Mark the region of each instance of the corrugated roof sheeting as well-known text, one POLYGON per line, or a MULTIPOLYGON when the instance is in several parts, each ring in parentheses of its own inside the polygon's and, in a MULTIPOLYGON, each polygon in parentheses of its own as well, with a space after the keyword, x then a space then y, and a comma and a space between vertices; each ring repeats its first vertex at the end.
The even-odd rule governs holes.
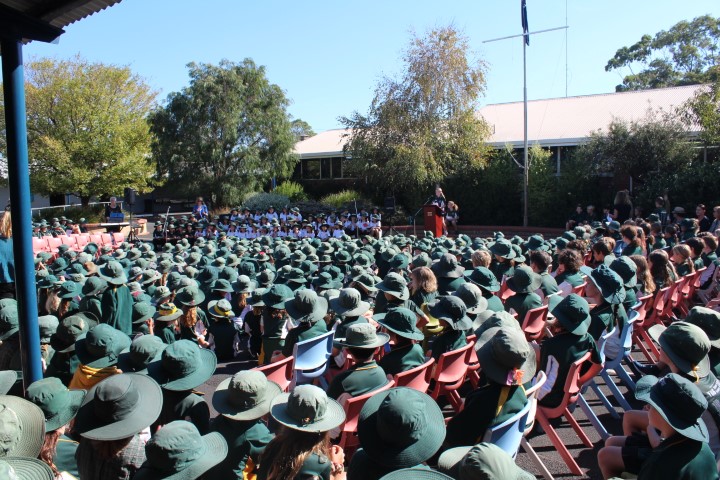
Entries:
POLYGON ((65 27, 73 23, 103 10, 120 2, 122 0, 0 0, 1 4, 59 28, 65 27))

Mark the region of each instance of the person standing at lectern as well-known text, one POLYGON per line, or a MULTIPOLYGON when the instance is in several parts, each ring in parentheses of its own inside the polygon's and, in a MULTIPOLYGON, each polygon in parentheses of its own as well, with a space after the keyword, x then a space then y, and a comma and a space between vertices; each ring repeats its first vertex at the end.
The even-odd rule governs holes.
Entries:
POLYGON ((435 195, 429 199, 429 204, 437 206, 440 210, 440 214, 442 218, 443 226, 443 235, 447 235, 447 231, 445 219, 446 208, 447 202, 441 187, 437 184, 435 190, 435 195))

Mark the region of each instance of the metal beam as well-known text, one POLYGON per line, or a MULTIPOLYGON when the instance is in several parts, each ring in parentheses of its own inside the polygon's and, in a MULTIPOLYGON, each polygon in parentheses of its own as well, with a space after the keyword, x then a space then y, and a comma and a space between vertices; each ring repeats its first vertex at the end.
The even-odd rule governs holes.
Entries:
POLYGON ((0 4, 0 36, 5 39, 10 39, 18 41, 24 40, 36 40, 46 42, 52 42, 64 32, 63 29, 56 27, 16 10, 0 4))
POLYGON ((28 154, 24 78, 21 41, 2 37, 0 44, 2 51, 2 76, 3 80, 6 124, 8 171, 8 179, 11 203, 16 297, 18 302, 20 346, 21 350, 24 386, 43 378, 38 320, 37 300, 33 258, 31 197, 29 179, 28 154))

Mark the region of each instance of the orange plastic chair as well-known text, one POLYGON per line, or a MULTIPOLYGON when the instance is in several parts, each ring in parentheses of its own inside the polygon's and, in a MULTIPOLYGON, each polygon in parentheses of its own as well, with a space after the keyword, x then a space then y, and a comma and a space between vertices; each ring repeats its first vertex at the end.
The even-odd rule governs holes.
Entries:
POLYGON ((67 245, 73 250, 77 249, 77 244, 75 239, 74 236, 62 235, 56 238, 59 238, 62 244, 67 245))
POLYGON ((636 322, 637 328, 634 333, 634 343, 642 352, 649 362, 654 363, 659 359, 659 351, 647 331, 652 326, 661 322, 662 314, 665 309, 668 301, 668 297, 671 287, 666 287, 661 289, 655 294, 652 305, 645 314, 646 316, 642 324, 636 322))
POLYGON ((432 367, 435 363, 434 358, 430 358, 427 362, 417 367, 395 375, 394 378, 394 384, 398 387, 408 387, 419 391, 426 394, 430 385, 432 373, 432 367))
POLYGON ((594 378, 602 370, 602 365, 592 363, 588 371, 581 376, 580 372, 583 365, 590 360, 591 352, 588 352, 572 364, 565 383, 563 399, 559 406, 552 408, 544 407, 539 403, 536 415, 536 420, 542 427, 572 473, 579 476, 584 474, 551 424, 549 420, 561 417, 565 417, 577 435, 586 447, 593 448, 592 443, 573 416, 568 407, 578 401, 583 384, 594 378))
MULTIPOLYGON (((470 352, 469 360, 468 365, 467 377, 470 381, 473 388, 477 388, 479 384, 480 378, 479 372, 481 367, 474 346, 473 347, 470 352)), ((475 334, 466 336, 466 342, 474 344, 477 337, 475 334)))
POLYGON ((575 287, 573 287, 571 292, 576 294, 582 297, 584 294, 585 288, 587 284, 587 282, 583 282, 582 284, 575 287))
POLYGON ((446 395, 454 410, 457 413, 461 411, 463 406, 463 400, 457 392, 464 382, 466 377, 471 350, 474 348, 474 341, 459 349, 442 354, 439 359, 432 378, 435 383, 433 388, 429 393, 432 398, 437 400, 440 395, 446 395))
POLYGON ((535 341, 539 343, 546 335, 546 326, 549 310, 549 305, 543 305, 543 306, 530 310, 527 312, 522 324, 522 329, 528 342, 535 341))
POLYGON ((387 384, 379 388, 365 394, 348 399, 343 406, 346 416, 345 423, 341 426, 339 445, 345 452, 346 460, 349 460, 359 444, 359 440, 357 436, 357 427, 360 413, 366 401, 376 394, 390 389, 395 386, 392 379, 387 384))
POLYGON ((264 373, 268 380, 275 382, 281 387, 284 392, 287 392, 293 377, 293 365, 294 357, 290 356, 278 361, 261 367, 257 367, 253 369, 264 373))

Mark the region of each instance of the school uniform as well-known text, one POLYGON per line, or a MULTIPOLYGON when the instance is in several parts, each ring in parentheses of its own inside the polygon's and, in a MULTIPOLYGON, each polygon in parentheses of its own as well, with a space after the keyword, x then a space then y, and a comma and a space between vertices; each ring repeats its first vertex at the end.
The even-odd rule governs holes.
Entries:
POLYGON ((625 287, 625 293, 626 291, 625 299, 622 304, 626 313, 631 311, 632 307, 638 302, 637 292, 636 287, 625 287))
POLYGON ((638 475, 638 480, 711 480, 718 479, 718 468, 713 455, 707 443, 690 439, 679 434, 675 434, 661 442, 652 452, 644 463, 638 475))
POLYGON ((215 346, 214 350, 219 362, 232 360, 235 356, 235 346, 236 344, 238 331, 234 323, 227 321, 216 321, 207 329, 213 338, 215 346))
POLYGON ((334 377, 327 392, 328 397, 335 399, 346 393, 354 397, 373 391, 387 384, 388 380, 384 371, 373 359, 372 361, 355 365, 334 377))
POLYGON ((432 356, 437 362, 442 354, 462 348, 467 344, 465 332, 457 330, 453 330, 448 327, 444 331, 434 339, 430 348, 432 356))
POLYGON ((58 377, 65 386, 69 385, 75 372, 80 364, 79 360, 74 350, 69 352, 60 352, 56 351, 49 362, 45 373, 45 377, 58 377))
POLYGON ((273 318, 269 313, 263 313, 261 321, 264 327, 264 332, 262 338, 262 350, 264 354, 263 363, 270 363, 270 359, 274 351, 278 350, 282 350, 285 342, 285 337, 288 333, 285 329, 286 317, 278 319, 273 318))
POLYGON ((541 298, 537 294, 530 292, 532 293, 516 293, 505 301, 505 310, 509 312, 513 308, 518 314, 517 320, 521 325, 524 320, 527 312, 532 309, 540 307, 543 305, 541 298))
POLYGON ((426 360, 422 347, 418 344, 408 344, 393 348, 388 352, 377 362, 386 374, 393 375, 407 371, 424 364, 426 360))
MULTIPOLYGON (((585 281, 584 277, 582 276, 580 272, 568 273, 570 272, 563 272, 555 276, 555 280, 558 285, 560 285, 563 283, 568 283, 572 288, 582 285, 585 281)), ((611 260, 615 260, 614 255, 611 260)))
POLYGON ((101 309, 103 313, 102 321, 130 336, 132 330, 132 309, 134 301, 129 289, 125 284, 118 286, 110 286, 103 294, 101 302, 101 309))
POLYGON ((540 274, 541 280, 541 284, 540 289, 545 297, 555 294, 559 291, 558 286, 556 279, 551 276, 548 272, 544 272, 540 274))
POLYGON ((65 435, 59 437, 57 444, 55 455, 53 458, 53 462, 59 472, 66 472, 76 478, 79 478, 77 462, 75 458, 75 454, 79 444, 80 443, 65 435))
POLYGON ((178 340, 177 334, 175 330, 175 326, 170 322, 162 322, 158 321, 156 324, 157 328, 155 331, 155 335, 157 335, 164 343, 169 345, 173 343, 178 340))
POLYGON ((481 442, 487 429, 502 423, 523 409, 528 402, 523 386, 504 386, 493 382, 489 383, 474 390, 466 397, 463 410, 450 419, 447 428, 446 443, 448 447, 469 446, 481 442))
POLYGON ((311 324, 303 322, 296 327, 290 330, 287 335, 282 350, 282 354, 286 357, 292 356, 295 344, 307 340, 315 338, 328 332, 327 325, 322 319, 311 324))
POLYGON ((643 254, 642 250, 643 249, 639 246, 626 245, 622 250, 622 256, 641 255, 643 254))
POLYGON ((465 277, 461 277, 455 278, 444 278, 446 277, 437 278, 438 291, 440 295, 447 295, 457 290, 462 284, 466 283, 465 277))
POLYGON ((684 261, 684 263, 676 265, 675 266, 676 271, 679 277, 681 277, 687 275, 691 272, 690 267, 684 261))
POLYGON ((102 303, 100 298, 96 296, 85 296, 80 301, 78 310, 81 312, 89 312, 96 316, 99 320, 103 318, 102 313, 102 303))
MULTIPOLYGON (((375 461, 368 456, 361 447, 353 455, 348 469, 347 480, 379 480, 390 473, 400 469, 395 467, 383 465, 375 461)), ((430 471, 430 467, 424 464, 420 464, 409 468, 430 471)))
POLYGON ((491 263, 489 268, 491 271, 499 281, 502 281, 503 276, 508 277, 512 277, 514 274, 514 268, 508 259, 503 262, 499 262, 494 259, 491 263))
POLYGON ((606 302, 596 306, 590 310, 591 321, 588 332, 593 339, 598 342, 601 336, 612 329, 617 323, 618 332, 627 322, 627 316, 623 305, 617 305, 617 313, 613 313, 613 305, 606 302))
POLYGON ((493 294, 486 295, 486 292, 483 292, 483 297, 488 301, 488 305, 487 309, 493 312, 500 312, 505 311, 504 305, 499 297, 493 294))
POLYGON ((221 415, 215 418, 211 426, 211 430, 220 433, 228 443, 228 453, 224 460, 206 473, 206 478, 236 478, 241 479, 257 473, 260 457, 273 436, 263 421, 259 420, 245 421, 235 421, 221 415))
POLYGON ((431 292, 427 292, 422 290, 418 290, 411 295, 410 299, 417 307, 421 307, 423 305, 431 302, 436 299, 438 295, 438 291, 431 292))
MULTIPOLYGON (((306 457, 298 473, 294 478, 289 480, 305 480, 310 479, 331 480, 332 463, 328 457, 313 452, 306 457)), ((269 469, 275 459, 269 458, 265 458, 261 464, 257 476, 257 480, 266 480, 269 469)))
POLYGON ((200 434, 204 435, 209 432, 210 414, 208 405, 202 397, 196 394, 192 393, 192 390, 180 391, 173 391, 162 389, 163 398, 162 407, 160 415, 156 421, 151 427, 151 431, 155 432, 160 427, 176 420, 188 420, 196 426, 200 434))

